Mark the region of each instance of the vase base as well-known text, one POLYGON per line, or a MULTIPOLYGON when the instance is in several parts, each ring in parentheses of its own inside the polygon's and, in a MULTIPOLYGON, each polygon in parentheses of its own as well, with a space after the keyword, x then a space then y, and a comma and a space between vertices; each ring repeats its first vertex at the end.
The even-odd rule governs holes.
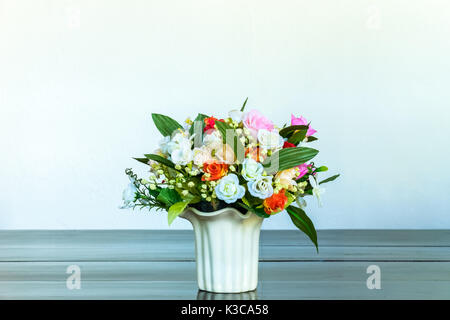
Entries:
POLYGON ((245 289, 247 288, 242 289, 230 290, 209 290, 201 288, 199 288, 199 292, 204 292, 222 294, 237 294, 251 292, 256 291, 257 287, 255 287, 251 289, 245 289))
POLYGON ((256 289, 254 290, 245 292, 233 293, 218 293, 199 290, 197 296, 197 300, 257 300, 257 293, 256 289))

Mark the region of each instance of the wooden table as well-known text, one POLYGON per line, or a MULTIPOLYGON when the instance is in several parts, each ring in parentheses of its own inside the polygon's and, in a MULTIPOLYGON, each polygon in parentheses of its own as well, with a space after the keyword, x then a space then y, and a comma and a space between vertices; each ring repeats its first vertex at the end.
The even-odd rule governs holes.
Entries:
POLYGON ((318 232, 320 251, 319 255, 303 234, 297 231, 262 231, 260 248, 259 283, 257 291, 243 294, 213 294, 198 291, 196 282, 193 231, 137 230, 21 231, 0 231, 0 299, 450 299, 450 230, 322 230, 318 232), (81 273, 81 288, 70 290, 66 287, 67 268, 72 265, 79 266, 81 273), (366 282, 368 277, 367 268, 372 265, 379 266, 381 273, 381 289, 368 289, 366 282))

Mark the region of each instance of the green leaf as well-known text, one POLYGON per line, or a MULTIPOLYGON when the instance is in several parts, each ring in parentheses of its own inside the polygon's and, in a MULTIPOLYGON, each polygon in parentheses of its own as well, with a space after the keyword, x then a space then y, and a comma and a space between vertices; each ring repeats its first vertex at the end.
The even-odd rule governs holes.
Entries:
POLYGON ((168 224, 171 225, 171 224, 174 220, 177 217, 184 211, 186 207, 189 203, 184 201, 183 201, 175 203, 171 206, 170 207, 168 211, 168 224))
POLYGON ((242 203, 238 202, 237 204, 243 208, 250 211, 254 213, 258 216, 263 218, 267 218, 271 216, 265 212, 264 209, 258 208, 253 208, 242 203))
POLYGON ((161 133, 164 136, 171 136, 172 132, 180 128, 182 129, 182 126, 175 120, 167 116, 160 114, 152 113, 152 118, 157 128, 161 133))
POLYGON ((176 203, 181 201, 182 200, 178 193, 174 189, 164 188, 163 188, 157 197, 157 200, 162 202, 164 203, 169 207, 176 203))
POLYGON ((146 154, 144 155, 147 159, 147 163, 149 160, 153 160, 162 164, 166 166, 171 168, 175 168, 175 164, 171 161, 161 156, 154 154, 146 154))
POLYGON ((339 177, 341 175, 339 174, 332 176, 318 183, 321 184, 333 181, 339 177))
POLYGON ((132 158, 140 162, 148 165, 148 163, 149 159, 145 158, 132 158))
POLYGON ((308 129, 308 126, 304 125, 296 125, 292 126, 289 126, 284 128, 279 131, 280 136, 284 137, 285 138, 292 134, 293 133, 298 130, 303 130, 308 129))
POLYGON ((190 135, 193 135, 194 133, 195 125, 196 121, 197 121, 201 122, 201 127, 198 128, 201 129, 201 133, 203 134, 203 132, 205 125, 204 119, 208 118, 209 116, 202 114, 198 114, 189 130, 190 135))
POLYGON ((286 210, 295 226, 302 231, 309 237, 316 247, 317 253, 318 251, 317 233, 314 226, 312 222, 303 210, 297 207, 293 206, 287 206, 286 210))
POLYGON ((240 110, 241 112, 244 111, 246 104, 248 100, 248 97, 247 97, 242 106, 240 110))
POLYGON ((250 203, 248 201, 245 196, 243 197, 241 198, 243 199, 241 199, 244 204, 249 207, 250 207, 250 203))
POLYGON ((302 129, 292 134, 292 135, 288 140, 288 142, 292 143, 296 145, 301 142, 305 139, 306 135, 308 129, 302 129))
MULTIPOLYGON (((223 142, 229 144, 232 148, 236 158, 239 155, 238 150, 241 150, 240 154, 243 158, 244 156, 245 150, 243 145, 241 141, 239 139, 234 129, 226 123, 220 121, 216 121, 215 123, 218 129, 222 136, 223 140, 223 142), (233 134, 234 133, 232 137, 234 141, 227 141, 227 130, 233 130, 233 134)), ((237 158, 240 162, 242 159, 237 158)))
POLYGON ((321 172, 328 171, 328 167, 324 166, 322 166, 317 168, 313 171, 316 172, 321 172))
POLYGON ((318 138, 311 136, 310 135, 307 139, 307 142, 312 142, 318 140, 318 138))
POLYGON ((263 165, 266 169, 267 173, 270 174, 280 171, 292 168, 296 166, 304 163, 310 160, 316 156, 319 151, 315 149, 306 147, 297 147, 293 148, 288 148, 282 149, 277 152, 270 157, 269 157, 264 161, 263 165))

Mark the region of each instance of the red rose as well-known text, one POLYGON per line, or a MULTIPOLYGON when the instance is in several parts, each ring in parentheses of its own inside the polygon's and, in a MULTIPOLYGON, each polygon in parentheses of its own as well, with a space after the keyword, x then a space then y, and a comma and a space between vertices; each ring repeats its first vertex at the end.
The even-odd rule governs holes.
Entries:
POLYGON ((218 121, 224 122, 224 119, 218 119, 213 117, 209 117, 204 119, 205 124, 205 128, 204 128, 203 132, 207 132, 209 130, 214 129, 215 122, 218 121))
POLYGON ((287 141, 285 141, 283 147, 284 148, 289 148, 296 147, 296 145, 287 141))

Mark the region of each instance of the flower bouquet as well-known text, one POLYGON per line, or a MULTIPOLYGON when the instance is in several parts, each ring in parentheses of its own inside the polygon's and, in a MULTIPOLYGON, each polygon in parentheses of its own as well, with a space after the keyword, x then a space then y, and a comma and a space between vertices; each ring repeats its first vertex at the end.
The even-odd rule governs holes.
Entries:
POLYGON ((305 233, 318 249, 316 229, 304 211, 307 196, 315 196, 320 204, 323 191, 322 184, 335 180, 339 174, 318 182, 319 173, 329 170, 324 166, 316 166, 311 160, 317 155, 318 150, 304 146, 316 140, 315 131, 305 118, 292 115, 290 123, 279 128, 256 109, 245 113, 246 100, 240 110, 231 110, 226 118, 221 119, 199 113, 194 120, 188 119, 182 124, 167 116, 160 114, 152 114, 153 121, 163 137, 157 150, 136 160, 149 166, 149 176, 145 179, 139 179, 130 168, 125 170, 131 182, 123 194, 123 208, 153 208, 167 211, 169 225, 178 216, 191 220, 196 234, 197 264, 200 289, 218 292, 240 292, 254 289, 257 279, 254 262, 258 260, 257 250, 260 226, 263 220, 285 210, 296 227, 305 233), (253 272, 247 284, 243 286, 242 272, 246 273, 253 272), (226 275, 230 272, 234 275, 231 285, 226 275), (221 270, 216 272, 210 272, 210 280, 205 274, 206 270, 221 270), (229 250, 239 252, 235 258, 230 256, 229 250), (242 266, 250 265, 247 270, 241 270, 242 266), (244 262, 246 255, 250 260, 244 262), (245 237, 252 237, 245 242, 245 237), (205 250, 209 252, 205 258, 205 250))

